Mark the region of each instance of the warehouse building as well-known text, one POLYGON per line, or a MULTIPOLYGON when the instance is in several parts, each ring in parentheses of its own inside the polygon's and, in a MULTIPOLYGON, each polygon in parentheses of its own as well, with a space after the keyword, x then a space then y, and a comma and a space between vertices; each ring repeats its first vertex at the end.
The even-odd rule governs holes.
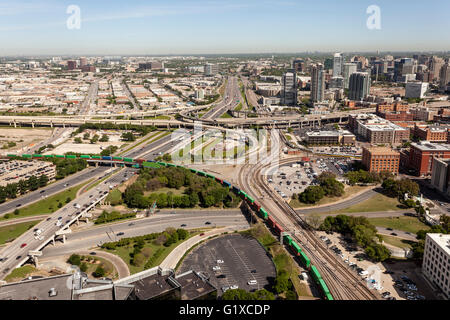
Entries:
POLYGON ((337 131, 314 131, 306 132, 306 142, 310 145, 355 145, 356 139, 355 135, 350 132, 346 130, 341 130, 337 131))

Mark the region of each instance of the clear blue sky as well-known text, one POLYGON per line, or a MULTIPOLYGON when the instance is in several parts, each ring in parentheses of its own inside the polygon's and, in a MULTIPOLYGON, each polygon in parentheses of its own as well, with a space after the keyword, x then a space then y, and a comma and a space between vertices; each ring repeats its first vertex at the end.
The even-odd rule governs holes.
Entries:
POLYGON ((446 0, 288 0, 146 0, 93 0, 89 1, 81 0, 0 0, 0 55, 25 54, 124 54, 239 53, 323 51, 413 51, 450 50, 450 1, 446 0), (381 30, 369 30, 366 26, 366 8, 371 5, 378 5, 381 10, 381 30), (74 4, 81 8, 81 30, 70 30, 65 26, 69 16, 66 12, 68 6, 74 4))

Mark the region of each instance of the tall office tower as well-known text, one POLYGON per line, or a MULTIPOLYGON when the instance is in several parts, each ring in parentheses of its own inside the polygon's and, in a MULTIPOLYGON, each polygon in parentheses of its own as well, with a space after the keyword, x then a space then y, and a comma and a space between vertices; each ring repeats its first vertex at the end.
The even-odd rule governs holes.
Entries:
POLYGON ((311 102, 315 103, 316 102, 320 102, 324 100, 325 81, 324 66, 321 64, 316 64, 318 65, 313 65, 311 69, 311 102))
POLYGON ((370 91, 370 77, 369 73, 365 72, 355 72, 357 73, 353 73, 350 77, 349 84, 349 99, 351 100, 355 100, 359 101, 363 100, 369 95, 370 91))
POLYGON ((81 57, 80 60, 80 68, 84 68, 82 67, 87 66, 87 59, 85 57, 81 57))
POLYGON ((68 61, 67 62, 68 70, 75 70, 76 68, 76 61, 70 60, 68 61))
POLYGON ((344 89, 348 89, 349 87, 349 81, 350 75, 356 72, 357 72, 357 64, 355 63, 344 63, 343 66, 344 89))
POLYGON ((400 59, 395 61, 394 66, 394 80, 398 82, 403 80, 405 75, 407 74, 411 74, 415 73, 415 66, 414 59, 410 58, 402 58, 400 59))
POLYGON ((439 57, 433 56, 431 60, 430 61, 429 70, 430 68, 430 82, 437 81, 439 82, 440 78, 440 71, 445 62, 444 59, 443 59, 439 57))
POLYGON ((287 105, 296 105, 297 103, 297 78, 295 70, 292 69, 287 71, 287 72, 283 74, 282 81, 281 103, 287 105))
POLYGON ((292 64, 292 68, 296 71, 294 72, 305 72, 305 63, 303 59, 295 59, 292 64))
POLYGON ((341 53, 336 53, 334 54, 333 63, 333 77, 338 77, 342 76, 343 62, 343 57, 341 53))
POLYGON ((446 92, 448 86, 450 86, 450 65, 448 60, 441 68, 440 71, 439 76, 440 80, 439 85, 439 91, 442 92, 446 92))
POLYGON ((216 64, 206 63, 205 66, 204 71, 205 69, 205 75, 209 76, 214 75, 218 73, 219 73, 219 66, 216 64))

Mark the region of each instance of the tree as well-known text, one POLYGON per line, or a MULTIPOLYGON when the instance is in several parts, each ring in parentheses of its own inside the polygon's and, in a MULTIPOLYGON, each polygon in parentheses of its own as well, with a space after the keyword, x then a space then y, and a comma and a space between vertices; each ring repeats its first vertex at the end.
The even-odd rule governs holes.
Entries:
POLYGON ((324 190, 319 186, 308 186, 299 196, 299 200, 304 203, 315 203, 317 202, 323 198, 325 194, 324 190))
POLYGON ((74 142, 78 144, 81 144, 82 142, 81 138, 78 137, 74 139, 74 142))
POLYGON ((99 139, 99 136, 96 134, 91 138, 90 143, 92 144, 96 143, 99 139))
POLYGON ((76 254, 73 254, 69 257, 68 262, 69 263, 73 265, 79 266, 81 264, 81 260, 80 256, 76 254))
POLYGON ((82 264, 81 262, 80 269, 82 272, 86 272, 88 270, 88 266, 84 261, 82 264))
POLYGON ((44 174, 40 176, 38 180, 38 184, 40 188, 46 186, 49 180, 48 176, 44 174))
POLYGON ((280 271, 279 271, 275 280, 274 289, 278 294, 279 294, 286 291, 290 289, 289 277, 288 273, 284 270, 280 271))
POLYGON ((242 289, 229 289, 231 290, 227 290, 222 296, 222 299, 225 300, 253 300, 253 295, 250 293, 242 289))
POLYGON ((275 297, 273 293, 268 291, 269 290, 263 289, 262 289, 255 291, 253 294, 255 300, 275 300, 275 297))
POLYGON ((19 209, 15 209, 13 213, 15 214, 13 215, 19 215, 20 213, 19 209))
POLYGON ((109 136, 105 134, 103 134, 99 141, 102 142, 108 142, 109 140, 109 136))
POLYGON ((28 185, 27 181, 26 181, 22 179, 18 182, 18 187, 20 194, 25 194, 28 190, 28 185))
POLYGON ((87 131, 83 136, 83 140, 88 140, 90 137, 90 135, 87 131))
POLYGON ((32 191, 37 190, 39 187, 39 181, 37 177, 33 175, 27 180, 28 188, 32 191))
POLYGON ((106 273, 104 269, 100 264, 96 269, 93 274, 93 276, 98 278, 100 277, 104 277, 106 273))
POLYGON ((131 142, 136 140, 136 139, 133 133, 131 132, 126 132, 122 134, 121 139, 125 141, 131 141, 131 142))

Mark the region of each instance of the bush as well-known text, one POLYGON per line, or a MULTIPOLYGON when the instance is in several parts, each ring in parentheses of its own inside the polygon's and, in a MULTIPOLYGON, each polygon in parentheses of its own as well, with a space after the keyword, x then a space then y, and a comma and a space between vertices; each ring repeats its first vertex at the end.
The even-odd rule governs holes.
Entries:
POLYGON ((98 278, 100 277, 104 277, 106 273, 103 267, 99 265, 96 269, 93 274, 94 277, 98 278))
POLYGON ((69 263, 73 265, 80 266, 81 262, 81 260, 80 256, 76 254, 73 254, 69 257, 68 262, 69 263))
POLYGON ((86 272, 88 268, 88 266, 84 261, 82 264, 81 262, 80 269, 82 272, 86 272))

